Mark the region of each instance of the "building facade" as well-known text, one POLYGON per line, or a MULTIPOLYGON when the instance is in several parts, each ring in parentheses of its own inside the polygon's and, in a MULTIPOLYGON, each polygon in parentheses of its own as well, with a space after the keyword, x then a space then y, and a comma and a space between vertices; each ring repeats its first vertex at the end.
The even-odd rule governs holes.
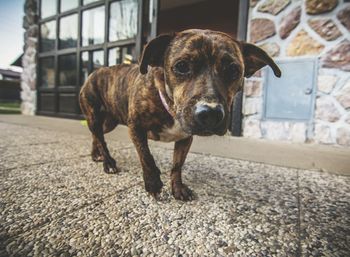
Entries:
POLYGON ((350 147, 350 1, 334 0, 308 0, 298 1, 286 0, 251 1, 249 12, 248 40, 263 48, 276 60, 282 65, 282 76, 281 83, 275 87, 274 83, 270 83, 263 72, 259 72, 253 77, 247 80, 244 91, 243 118, 243 133, 244 137, 261 138, 305 143, 306 142, 344 146, 350 147), (281 101, 275 101, 277 97, 281 101))
POLYGON ((275 79, 267 68, 246 80, 243 94, 236 96, 232 127, 235 135, 241 134, 246 137, 298 142, 306 142, 344 146, 350 146, 350 3, 345 0, 253 0, 249 1, 210 0, 26 0, 23 24, 26 31, 24 48, 22 82, 22 110, 24 114, 79 118, 81 114, 77 98, 80 88, 88 74, 99 67, 137 60, 145 43, 158 34, 192 28, 205 28, 223 31, 236 38, 254 43, 265 49, 280 65, 283 73, 282 80, 275 79))

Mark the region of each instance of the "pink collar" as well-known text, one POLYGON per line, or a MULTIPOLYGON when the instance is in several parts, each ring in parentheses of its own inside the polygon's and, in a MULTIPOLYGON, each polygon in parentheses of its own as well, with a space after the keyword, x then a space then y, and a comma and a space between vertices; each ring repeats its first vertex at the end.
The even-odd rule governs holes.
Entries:
POLYGON ((167 103, 165 98, 161 91, 159 89, 159 93, 161 101, 164 107, 173 118, 173 115, 171 111, 170 110, 168 103, 167 103))

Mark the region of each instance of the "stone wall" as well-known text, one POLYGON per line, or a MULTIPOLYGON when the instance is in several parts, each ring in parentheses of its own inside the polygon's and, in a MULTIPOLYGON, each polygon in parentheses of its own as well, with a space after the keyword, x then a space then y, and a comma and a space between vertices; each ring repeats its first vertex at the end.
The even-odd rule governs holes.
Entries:
POLYGON ((24 49, 23 47, 24 54, 22 58, 23 71, 21 77, 21 97, 22 101, 21 106, 21 110, 23 114, 34 115, 36 110, 36 74, 37 46, 38 27, 37 20, 38 22, 37 8, 37 0, 26 0, 24 7, 23 28, 25 29, 24 38, 24 49))
POLYGON ((275 58, 286 59, 315 56, 319 58, 318 82, 313 121, 307 123, 299 122, 281 122, 262 120, 263 92, 264 81, 262 73, 258 72, 251 78, 247 79, 244 91, 243 106, 244 119, 243 124, 243 135, 247 137, 260 138, 298 142, 308 142, 350 146, 350 4, 342 0, 251 0, 248 30, 248 41, 253 42, 264 49, 275 58))

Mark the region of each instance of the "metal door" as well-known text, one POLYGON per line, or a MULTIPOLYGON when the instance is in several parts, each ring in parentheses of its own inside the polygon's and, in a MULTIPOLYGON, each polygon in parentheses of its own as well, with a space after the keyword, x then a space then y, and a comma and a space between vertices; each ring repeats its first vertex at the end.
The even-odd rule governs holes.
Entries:
POLYGON ((276 78, 271 69, 267 68, 265 70, 264 97, 263 119, 268 120, 304 121, 310 121, 313 115, 315 96, 315 91, 317 68, 317 58, 300 58, 290 60, 276 61, 282 72, 282 78, 276 78))

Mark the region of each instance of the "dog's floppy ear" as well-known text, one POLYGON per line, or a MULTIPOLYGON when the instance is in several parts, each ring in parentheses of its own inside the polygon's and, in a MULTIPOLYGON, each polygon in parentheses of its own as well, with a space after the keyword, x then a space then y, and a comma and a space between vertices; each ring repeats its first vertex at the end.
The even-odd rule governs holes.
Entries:
POLYGON ((258 47, 252 44, 241 42, 243 58, 244 58, 245 70, 244 75, 245 77, 249 77, 253 75, 256 71, 262 68, 267 65, 269 65, 272 69, 276 77, 281 77, 281 71, 274 61, 272 59, 265 51, 258 47))
POLYGON ((145 47, 143 51, 142 55, 140 59, 140 70, 141 74, 145 74, 147 73, 148 65, 153 66, 162 66, 163 64, 164 55, 166 50, 173 38, 174 38, 175 34, 164 34, 155 38, 148 43, 145 47))

